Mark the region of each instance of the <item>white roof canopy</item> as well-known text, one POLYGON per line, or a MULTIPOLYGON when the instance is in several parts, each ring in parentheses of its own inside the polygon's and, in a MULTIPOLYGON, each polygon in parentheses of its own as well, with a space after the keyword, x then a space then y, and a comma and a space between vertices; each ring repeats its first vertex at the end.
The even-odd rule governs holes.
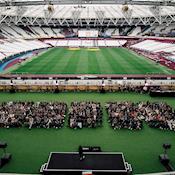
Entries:
POLYGON ((164 24, 168 25, 175 22, 175 0, 159 0, 155 1, 149 0, 146 1, 142 0, 103 0, 43 0, 17 0, 19 1, 11 0, 0 0, 0 24, 3 23, 11 25, 12 23, 16 25, 20 24, 39 25, 57 25, 58 22, 60 26, 66 23, 68 27, 69 24, 78 25, 83 25, 83 22, 90 26, 92 19, 95 26, 96 24, 109 26, 111 25, 126 25, 124 24, 133 25, 145 25, 164 24))

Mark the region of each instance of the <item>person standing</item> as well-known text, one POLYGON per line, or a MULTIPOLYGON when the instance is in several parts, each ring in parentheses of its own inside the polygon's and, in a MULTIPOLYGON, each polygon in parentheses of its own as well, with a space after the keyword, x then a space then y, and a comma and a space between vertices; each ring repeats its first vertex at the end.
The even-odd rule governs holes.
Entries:
POLYGON ((80 161, 84 160, 85 159, 85 155, 83 153, 83 149, 81 145, 80 144, 78 151, 79 151, 80 161))

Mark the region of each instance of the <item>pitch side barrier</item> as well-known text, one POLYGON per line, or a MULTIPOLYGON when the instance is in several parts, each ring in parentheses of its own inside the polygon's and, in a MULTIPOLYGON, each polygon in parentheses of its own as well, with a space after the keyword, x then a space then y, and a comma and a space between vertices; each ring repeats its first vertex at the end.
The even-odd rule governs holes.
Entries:
POLYGON ((159 74, 43 74, 29 74, 26 72, 18 74, 0 74, 0 79, 19 79, 17 78, 26 79, 51 79, 49 78, 56 79, 93 79, 126 79, 124 80, 130 79, 134 80, 138 79, 143 80, 150 80, 148 79, 155 80, 175 80, 175 75, 159 74))

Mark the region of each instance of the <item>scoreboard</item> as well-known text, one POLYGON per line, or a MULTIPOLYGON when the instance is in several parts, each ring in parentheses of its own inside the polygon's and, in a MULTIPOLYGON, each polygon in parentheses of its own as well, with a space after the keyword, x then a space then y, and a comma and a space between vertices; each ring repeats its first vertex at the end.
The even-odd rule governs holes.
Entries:
POLYGON ((89 37, 91 37, 89 38, 94 37, 98 37, 98 30, 79 30, 78 33, 78 37, 86 37, 84 38, 89 37))

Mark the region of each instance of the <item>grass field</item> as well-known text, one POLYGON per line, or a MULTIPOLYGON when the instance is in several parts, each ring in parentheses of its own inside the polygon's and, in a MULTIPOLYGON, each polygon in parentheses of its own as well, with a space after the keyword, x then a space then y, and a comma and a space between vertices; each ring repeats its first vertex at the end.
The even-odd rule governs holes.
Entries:
POLYGON ((0 102, 5 101, 15 101, 19 100, 28 101, 63 101, 70 105, 70 102, 75 101, 91 100, 101 102, 103 109, 103 127, 96 129, 89 129, 75 130, 67 128, 67 120, 64 128, 56 130, 57 129, 35 129, 29 130, 25 128, 18 128, 4 129, 0 128, 0 140, 5 140, 8 144, 8 152, 12 152, 13 158, 10 163, 0 170, 0 172, 34 173, 38 173, 41 165, 48 160, 47 159, 50 151, 76 151, 79 144, 80 145, 97 145, 101 146, 103 151, 123 151, 126 159, 131 163, 135 173, 144 173, 165 171, 164 167, 159 162, 158 155, 163 152, 162 144, 167 142, 172 144, 172 148, 168 151, 173 165, 175 166, 175 133, 170 131, 165 131, 149 128, 145 123, 142 131, 131 131, 123 129, 121 130, 113 130, 109 125, 107 121, 107 115, 104 109, 105 103, 111 101, 125 101, 127 100, 136 102, 139 101, 165 101, 175 108, 175 102, 174 98, 166 97, 168 98, 163 98, 159 97, 153 98, 147 95, 142 95, 134 93, 108 93, 104 94, 94 93, 61 93, 57 94, 47 93, 17 93, 13 94, 7 93, 0 93, 0 102))
POLYGON ((148 59, 138 55, 126 49, 122 48, 101 48, 96 51, 90 51, 89 49, 83 48, 79 50, 71 50, 67 48, 53 48, 44 53, 31 61, 25 64, 20 66, 11 72, 16 73, 39 74, 157 74, 155 73, 162 74, 175 74, 175 72, 148 59))

